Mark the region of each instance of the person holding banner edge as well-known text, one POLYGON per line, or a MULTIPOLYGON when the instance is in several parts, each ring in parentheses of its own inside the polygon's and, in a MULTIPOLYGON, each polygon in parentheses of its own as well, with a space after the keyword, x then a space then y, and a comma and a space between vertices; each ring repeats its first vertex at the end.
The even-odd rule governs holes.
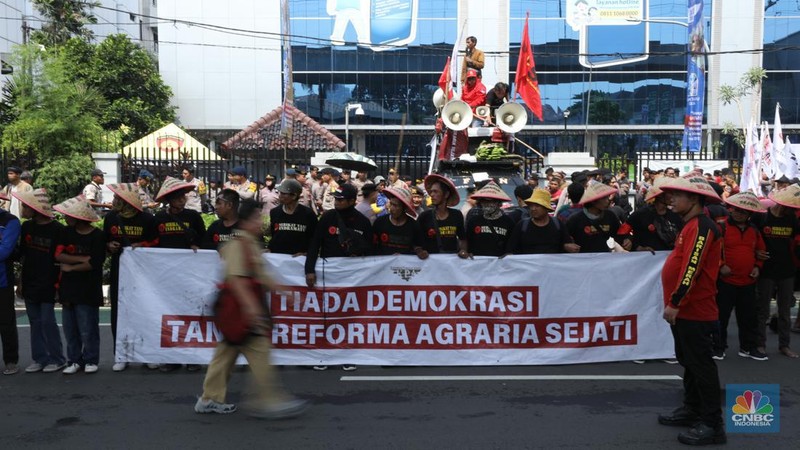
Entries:
POLYGON ((716 301, 717 281, 720 266, 722 240, 717 225, 703 212, 706 202, 718 203, 722 200, 702 176, 692 176, 688 178, 677 178, 661 186, 662 191, 671 193, 671 203, 674 212, 682 216, 684 226, 677 238, 675 247, 667 258, 662 269, 662 282, 665 306, 663 317, 671 326, 677 360, 684 368, 684 404, 668 414, 658 415, 658 422, 663 425, 692 427, 687 432, 679 433, 678 440, 682 443, 692 445, 703 445, 725 443, 726 439, 722 416, 719 374, 713 356, 712 335, 718 327, 718 309, 716 301))

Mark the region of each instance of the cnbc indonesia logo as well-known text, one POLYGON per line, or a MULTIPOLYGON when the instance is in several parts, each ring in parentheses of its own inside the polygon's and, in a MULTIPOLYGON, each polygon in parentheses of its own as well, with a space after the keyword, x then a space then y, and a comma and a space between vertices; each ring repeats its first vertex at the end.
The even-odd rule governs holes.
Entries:
POLYGON ((729 408, 728 422, 728 432, 749 432, 754 433, 775 432, 779 431, 779 385, 763 385, 757 386, 749 385, 730 385, 726 387, 729 408), (743 386, 738 389, 734 386, 743 386))

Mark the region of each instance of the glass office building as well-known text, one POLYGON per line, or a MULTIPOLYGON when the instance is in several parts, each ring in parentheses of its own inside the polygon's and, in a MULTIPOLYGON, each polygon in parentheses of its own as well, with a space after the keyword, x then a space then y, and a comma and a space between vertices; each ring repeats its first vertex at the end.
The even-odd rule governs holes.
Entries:
MULTIPOLYGON (((530 13, 529 26, 543 106, 543 122, 529 115, 528 125, 519 135, 528 136, 534 146, 546 152, 561 149, 584 149, 587 134, 595 133, 596 147, 615 154, 666 148, 673 149, 680 144, 686 104, 687 34, 687 1, 647 1, 649 22, 636 25, 589 27, 588 52, 598 59, 629 58, 640 56, 646 39, 648 58, 616 66, 588 68, 579 63, 580 35, 566 23, 566 1, 512 0, 498 3, 507 5, 505 32, 507 47, 490 49, 486 55, 508 66, 484 75, 483 81, 489 90, 496 81, 513 82, 526 12, 530 13)), ((386 3, 405 3, 417 6, 416 32, 410 43, 380 52, 356 43, 364 38, 357 33, 358 23, 348 23, 343 33, 338 33, 326 0, 290 1, 296 105, 317 121, 338 133, 345 120, 346 103, 362 103, 366 115, 350 118, 350 126, 370 126, 365 130, 368 152, 372 143, 393 149, 402 128, 410 152, 420 153, 430 137, 436 111, 431 100, 441 73, 460 31, 459 17, 469 23, 482 18, 483 11, 458 12, 458 0, 407 0, 386 3), (370 140, 370 136, 382 136, 379 140, 370 140)), ((790 45, 800 22, 787 15, 800 14, 794 2, 781 2, 766 12, 764 47, 790 45)), ((765 84, 764 112, 775 106, 768 92, 797 93, 790 70, 797 65, 783 52, 764 53, 765 68, 774 72, 765 84)), ((712 0, 705 0, 703 12, 706 40, 712 44, 712 0)), ((407 29, 399 26, 395 36, 381 36, 387 39, 404 39, 407 29)), ((359 5, 359 0, 338 1, 333 3, 359 5)), ((475 33, 480 49, 485 36, 475 33)), ((798 101, 790 97, 783 101, 798 101)), ((485 2, 487 8, 495 3, 485 2)))

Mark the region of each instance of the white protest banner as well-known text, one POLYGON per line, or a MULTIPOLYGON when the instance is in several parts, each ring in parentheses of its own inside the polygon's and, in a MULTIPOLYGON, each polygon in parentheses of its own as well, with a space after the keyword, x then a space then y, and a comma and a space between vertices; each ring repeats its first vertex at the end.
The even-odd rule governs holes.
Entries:
MULTIPOLYGON (((513 365, 564 364, 674 357, 670 328, 661 317, 663 308, 660 272, 667 253, 641 253, 610 254, 528 255, 461 260, 453 255, 433 255, 425 261, 412 256, 333 258, 317 263, 317 289, 305 288, 304 258, 265 253, 267 264, 281 288, 271 293, 273 356, 274 364, 300 365, 333 364, 393 365, 513 365)), ((221 262, 215 253, 160 249, 139 249, 123 253, 120 269, 120 298, 117 351, 117 361, 167 363, 208 363, 218 336, 210 313, 221 262)))

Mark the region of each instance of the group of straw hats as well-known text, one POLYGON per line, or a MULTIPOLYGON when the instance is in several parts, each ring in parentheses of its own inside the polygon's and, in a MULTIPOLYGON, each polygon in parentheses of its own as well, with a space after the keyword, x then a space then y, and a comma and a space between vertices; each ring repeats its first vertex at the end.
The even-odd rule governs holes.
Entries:
MULTIPOLYGON (((706 179, 699 175, 691 174, 685 177, 675 178, 659 178, 654 185, 648 192, 645 200, 651 200, 665 191, 683 191, 703 196, 708 201, 714 203, 723 202, 706 179)), ((754 193, 748 191, 735 194, 724 200, 727 205, 754 213, 762 213, 768 210, 763 200, 758 198, 754 193)), ((788 187, 770 192, 768 199, 777 204, 789 208, 800 209, 800 185, 791 183, 788 187)))
POLYGON ((75 219, 90 222, 98 222, 100 218, 82 195, 75 197, 69 199, 56 205, 52 206, 48 195, 45 189, 39 188, 25 192, 12 192, 11 195, 18 199, 21 203, 32 209, 37 213, 49 218, 54 218, 54 211, 75 219))
MULTIPOLYGON (((101 219, 90 205, 83 195, 76 196, 58 204, 52 206, 48 195, 45 189, 39 188, 25 192, 12 192, 11 194, 22 203, 42 215, 50 218, 54 218, 54 211, 79 220, 90 222, 97 222, 101 219)), ((106 185, 114 194, 139 211, 144 210, 138 192, 138 186, 133 183, 119 183, 106 185)), ((163 201, 165 197, 172 193, 179 191, 188 192, 194 189, 194 185, 168 176, 163 183, 155 201, 163 201)), ((0 193, 0 199, 9 200, 6 195, 0 193)))

